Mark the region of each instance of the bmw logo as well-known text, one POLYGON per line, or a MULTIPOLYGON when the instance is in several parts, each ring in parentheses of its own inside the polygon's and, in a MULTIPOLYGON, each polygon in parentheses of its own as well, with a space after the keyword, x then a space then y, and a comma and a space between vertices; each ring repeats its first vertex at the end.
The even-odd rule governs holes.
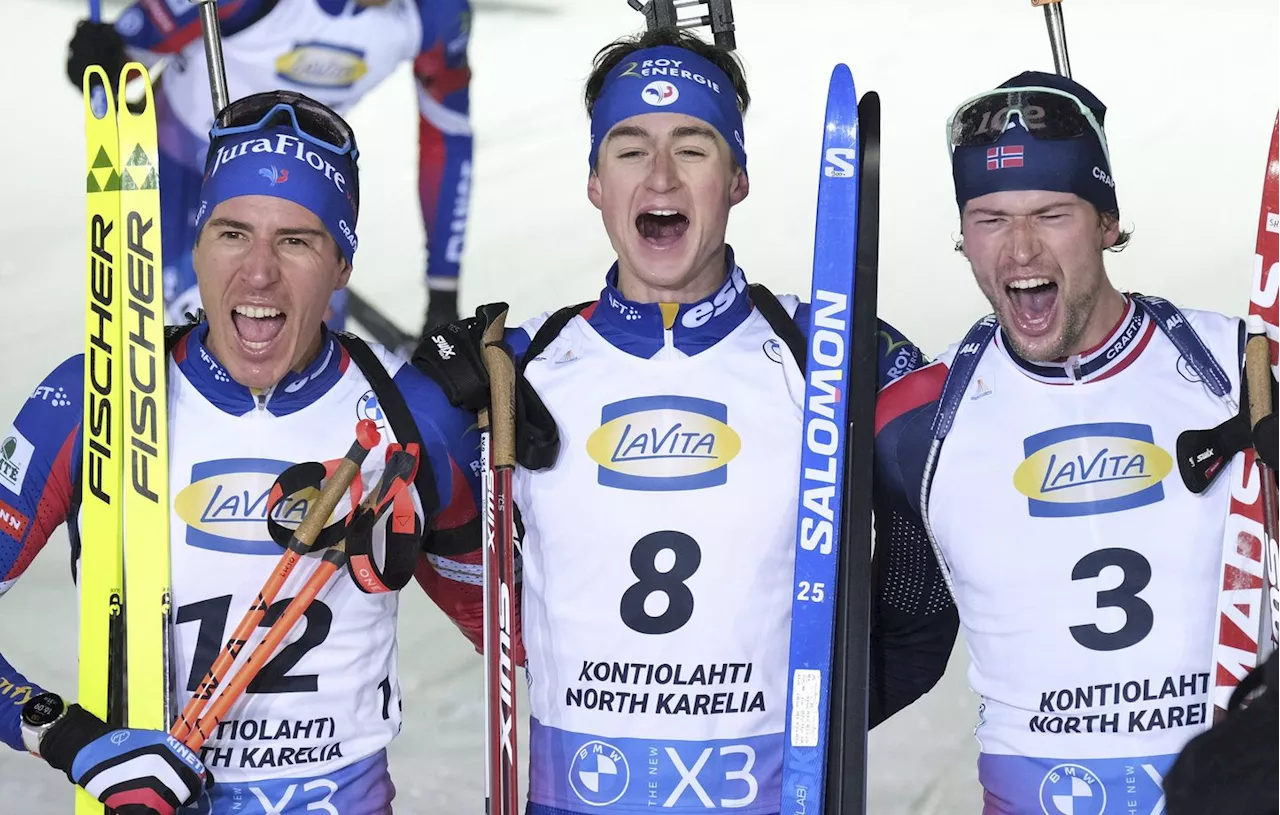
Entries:
POLYGON ((1106 792, 1100 780, 1092 771, 1080 764, 1065 763, 1055 766, 1046 774, 1040 786, 1040 804, 1045 815, 1102 815, 1106 806, 1106 792))
POLYGON ((574 755, 568 771, 570 785, 581 801, 592 806, 607 806, 619 800, 626 791, 629 784, 629 766, 623 753, 615 747, 603 741, 593 740, 584 744, 574 755))
POLYGON ((372 390, 367 390, 360 399, 357 406, 357 419, 368 419, 375 422, 381 430, 383 426, 384 416, 376 396, 372 390))

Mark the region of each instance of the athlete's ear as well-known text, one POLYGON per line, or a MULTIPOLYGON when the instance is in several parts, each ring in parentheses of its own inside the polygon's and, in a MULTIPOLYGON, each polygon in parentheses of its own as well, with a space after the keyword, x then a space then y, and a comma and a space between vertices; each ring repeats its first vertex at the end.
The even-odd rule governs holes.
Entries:
POLYGON ((1114 217, 1109 213, 1099 213, 1099 219, 1102 232, 1102 244, 1101 248, 1105 250, 1111 248, 1119 239, 1121 230, 1120 230, 1118 217, 1114 217))
POLYGON ((588 179, 587 190, 588 197, 591 202, 598 210, 602 210, 602 186, 596 170, 592 169, 588 179))
POLYGON ((736 166, 734 168, 734 176, 730 183, 730 206, 736 205, 746 198, 749 192, 749 180, 744 170, 736 166))
POLYGON ((347 285, 353 269, 352 264, 344 259, 342 268, 335 286, 335 291, 345 288, 347 285))

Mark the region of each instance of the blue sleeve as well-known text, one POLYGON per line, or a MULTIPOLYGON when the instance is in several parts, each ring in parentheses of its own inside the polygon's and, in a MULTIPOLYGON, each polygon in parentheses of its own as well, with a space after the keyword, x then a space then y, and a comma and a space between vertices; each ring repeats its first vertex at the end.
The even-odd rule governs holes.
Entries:
POLYGON ((435 480, 438 511, 433 520, 432 528, 438 531, 462 528, 477 518, 480 495, 479 435, 475 414, 451 406, 438 386, 424 374, 409 364, 404 364, 395 375, 393 381, 400 391, 418 427, 435 480))
POLYGON ((423 39, 413 67, 419 102, 419 192, 421 209, 427 241, 427 276, 428 288, 455 292, 468 217, 472 171, 473 140, 469 115, 469 87, 471 75, 467 54, 472 14, 468 0, 419 0, 423 39))
MULTIPOLYGON (((139 0, 122 11, 114 26, 128 47, 153 53, 176 53, 201 35, 198 5, 190 0, 139 0)), ((277 0, 220 0, 218 8, 221 31, 224 37, 238 33, 258 20, 276 5, 277 0)))
MULTIPOLYGON (((16 582, 45 544, 53 530, 68 519, 71 509, 74 479, 79 471, 79 426, 82 416, 83 372, 81 356, 75 356, 58 367, 35 388, 0 443, 0 596, 16 582)), ((22 751, 19 726, 20 707, 29 697, 42 691, 0 655, 0 741, 22 751)))
POLYGON ((505 330, 504 340, 510 350, 516 362, 519 363, 532 342, 532 336, 522 328, 509 328, 505 330))
POLYGON ((21 707, 31 698, 45 691, 44 689, 30 682, 0 655, 0 741, 16 750, 26 752, 21 740, 20 725, 21 707))

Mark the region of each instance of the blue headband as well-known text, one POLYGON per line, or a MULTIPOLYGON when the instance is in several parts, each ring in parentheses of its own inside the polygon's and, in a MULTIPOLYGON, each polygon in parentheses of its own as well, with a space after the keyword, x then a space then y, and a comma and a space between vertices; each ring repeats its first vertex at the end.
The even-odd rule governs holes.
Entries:
POLYGON ((266 195, 292 201, 315 213, 330 233, 349 264, 358 245, 355 229, 357 215, 347 181, 356 178, 356 168, 348 155, 339 155, 302 140, 290 126, 279 126, 218 139, 210 146, 196 227, 198 233, 219 203, 243 195, 266 195))
POLYGON ((705 122, 716 130, 726 142, 738 166, 746 173, 746 155, 741 114, 738 108, 736 89, 725 73, 709 61, 690 51, 672 46, 659 46, 635 52, 608 72, 594 106, 591 121, 591 146, 588 163, 595 169, 599 149, 609 131, 620 122, 633 116, 658 112, 686 114, 705 122))
MULTIPOLYGON (((1094 205, 1099 212, 1118 212, 1115 184, 1106 154, 1099 139, 1092 133, 1071 139, 1055 140, 1037 140, 1026 128, 1020 117, 1011 119, 1011 125, 993 145, 956 148, 951 159, 957 203, 961 211, 969 200, 989 193, 1014 190, 1041 190, 1074 194, 1094 205)), ((1007 81, 1000 88, 1039 86, 1054 88, 1071 94, 1089 108, 1101 126, 1105 122, 1106 106, 1084 87, 1066 77, 1036 72, 1027 72, 1007 81)))

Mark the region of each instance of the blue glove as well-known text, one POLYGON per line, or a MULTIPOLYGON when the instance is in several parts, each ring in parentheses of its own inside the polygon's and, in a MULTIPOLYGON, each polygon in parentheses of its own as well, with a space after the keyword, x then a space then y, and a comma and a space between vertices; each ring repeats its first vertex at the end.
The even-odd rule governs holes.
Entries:
POLYGON ((213 779, 195 753, 165 732, 134 729, 111 729, 97 717, 76 705, 71 705, 66 714, 44 736, 40 744, 40 753, 51 766, 64 772, 72 782, 82 787, 117 815, 173 815, 179 807, 196 802, 212 785, 213 779))

